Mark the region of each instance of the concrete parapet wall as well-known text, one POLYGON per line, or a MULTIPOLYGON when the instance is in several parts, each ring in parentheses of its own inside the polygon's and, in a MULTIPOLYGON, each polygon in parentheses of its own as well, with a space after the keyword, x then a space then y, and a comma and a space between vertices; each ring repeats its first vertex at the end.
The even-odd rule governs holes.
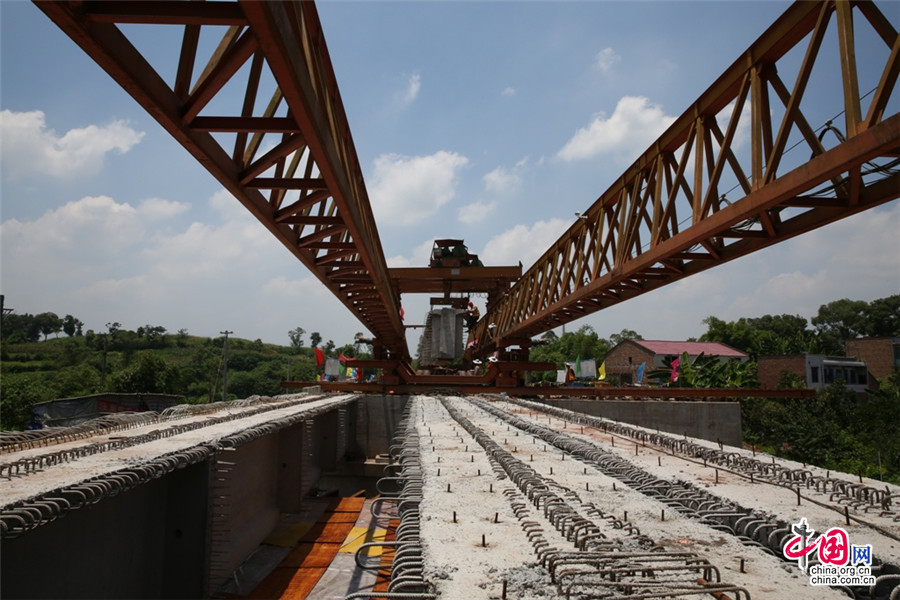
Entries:
POLYGON ((684 435, 740 447, 742 442, 740 404, 736 402, 693 402, 638 400, 590 400, 568 399, 541 399, 546 404, 612 420, 619 421, 678 435, 684 435))

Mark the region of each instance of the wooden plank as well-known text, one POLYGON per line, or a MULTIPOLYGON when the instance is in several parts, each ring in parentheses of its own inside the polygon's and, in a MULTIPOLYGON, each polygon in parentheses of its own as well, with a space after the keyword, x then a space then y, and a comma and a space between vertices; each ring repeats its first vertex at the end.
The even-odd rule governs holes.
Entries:
POLYGON ((354 527, 366 498, 344 498, 333 501, 316 523, 300 539, 299 543, 265 579, 255 588, 248 598, 260 599, 304 600, 316 585, 336 556, 354 527))

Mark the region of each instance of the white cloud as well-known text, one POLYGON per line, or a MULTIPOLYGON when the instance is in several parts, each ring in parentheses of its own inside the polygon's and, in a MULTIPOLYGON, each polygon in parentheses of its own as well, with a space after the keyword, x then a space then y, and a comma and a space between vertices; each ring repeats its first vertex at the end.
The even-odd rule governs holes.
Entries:
POLYGON ((64 259, 82 250, 79 241, 85 238, 94 237, 91 247, 108 253, 119 247, 130 246, 140 242, 143 238, 142 217, 138 210, 126 203, 120 204, 106 196, 96 196, 70 202, 31 221, 8 220, 1 225, 4 262, 8 264, 20 262, 15 258, 22 252, 32 251, 43 256, 58 254, 64 259))
POLYGON ((186 283, 198 278, 204 280, 237 269, 252 269, 264 252, 273 245, 274 240, 264 227, 226 190, 220 190, 209 199, 209 204, 220 216, 221 222, 217 224, 193 222, 182 231, 170 234, 157 234, 155 244, 146 248, 142 254, 154 267, 155 272, 172 282, 186 283))
POLYGON ((496 202, 487 202, 483 203, 475 202, 461 208, 458 214, 458 220, 463 223, 470 224, 478 223, 484 221, 496 208, 496 202))
POLYGON ((486 191, 497 193, 507 193, 516 191, 521 186, 521 178, 520 171, 525 162, 520 162, 513 170, 502 167, 498 167, 492 171, 483 176, 483 179, 486 191))
POLYGON ((608 47, 600 51, 595 58, 595 66, 601 71, 605 73, 609 72, 615 63, 619 62, 621 58, 612 48, 608 47))
POLYGON ((412 267, 421 267, 429 264, 431 252, 434 245, 434 240, 429 239, 416 246, 409 257, 399 255, 391 257, 386 257, 386 262, 389 268, 412 267))
POLYGON ((149 323, 164 326, 172 332, 184 327, 196 335, 214 336, 224 328, 233 329, 236 336, 287 344, 287 331, 299 325, 310 331, 318 327, 323 336, 342 344, 351 341, 353 333, 364 329, 317 279, 273 238, 235 199, 223 189, 209 200, 215 216, 206 223, 179 223, 173 218, 183 212, 184 205, 156 198, 139 202, 136 207, 104 196, 81 198, 29 221, 10 219, 0 225, 3 289, 9 304, 20 312, 72 314, 86 323, 86 329, 103 329, 103 324, 114 319, 130 329, 149 323))
POLYGON ((105 155, 114 150, 121 154, 126 153, 143 138, 144 133, 133 130, 124 121, 118 120, 103 126, 91 125, 85 128, 73 129, 60 136, 52 129, 47 128, 43 111, 19 112, 4 110, 0 114, 0 139, 2 144, 3 166, 4 173, 12 180, 33 175, 51 176, 61 178, 84 177, 96 174, 102 168, 105 155))
POLYGON ((896 201, 888 206, 869 210, 808 233, 744 259, 761 274, 752 289, 737 297, 729 310, 739 316, 758 316, 763 314, 784 313, 814 316, 822 304, 843 298, 870 301, 900 291, 900 253, 896 253, 896 233, 900 228, 900 204, 896 201))
POLYGON ((532 265, 562 234, 571 223, 559 218, 554 218, 547 221, 539 221, 530 226, 520 224, 496 236, 487 242, 479 256, 485 264, 496 265, 513 265, 521 262, 526 269, 532 265))
POLYGON ((400 108, 405 108, 415 101, 421 89, 421 75, 417 73, 410 76, 403 91, 397 95, 397 102, 400 108))
POLYGON ((191 207, 187 204, 158 198, 149 198, 140 202, 138 206, 139 212, 147 218, 156 220, 172 218, 187 211, 191 207))
MULTIPOLYGON (((107 296, 111 280, 126 280, 139 274, 144 268, 139 249, 152 238, 152 221, 159 221, 140 207, 135 208, 126 203, 118 203, 105 195, 70 202, 31 221, 8 220, 0 225, 0 243, 2 247, 4 292, 16 300, 23 312, 33 312, 32 306, 46 306, 48 301, 67 302, 70 294, 93 287, 96 291, 85 304, 86 310, 94 310, 111 299, 107 296)), ((65 305, 57 309, 76 314, 77 307, 65 305)))
POLYGON ((373 173, 370 179, 369 193, 376 219, 380 227, 405 226, 421 223, 454 197, 458 170, 468 163, 468 158, 453 152, 440 151, 432 155, 411 157, 394 154, 382 155, 375 159, 373 173))
POLYGON ((501 91, 501 95, 504 96, 512 96, 516 95, 516 90, 515 88, 511 86, 507 86, 501 91))
POLYGON ((579 129, 556 155, 563 160, 568 161, 591 158, 601 154, 613 154, 618 161, 626 164, 632 161, 656 139, 674 122, 675 117, 667 116, 659 105, 651 105, 649 100, 644 97, 625 96, 619 100, 614 112, 608 119, 602 114, 595 117, 587 127, 579 129))

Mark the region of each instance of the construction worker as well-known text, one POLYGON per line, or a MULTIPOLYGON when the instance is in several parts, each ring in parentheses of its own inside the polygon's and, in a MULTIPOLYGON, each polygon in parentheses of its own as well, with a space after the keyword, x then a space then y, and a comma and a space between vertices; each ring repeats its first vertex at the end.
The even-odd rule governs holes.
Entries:
POLYGON ((473 302, 469 301, 466 311, 466 324, 467 330, 471 331, 474 327, 480 317, 480 312, 478 308, 474 306, 473 302))

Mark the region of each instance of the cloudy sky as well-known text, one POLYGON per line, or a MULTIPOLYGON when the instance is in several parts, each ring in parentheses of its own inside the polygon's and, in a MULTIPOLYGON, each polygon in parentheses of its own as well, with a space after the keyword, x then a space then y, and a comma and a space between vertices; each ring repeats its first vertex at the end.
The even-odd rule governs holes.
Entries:
MULTIPOLYGON (((424 266, 434 238, 459 237, 489 265, 530 265, 615 179, 625 167, 782 13, 789 2, 341 2, 319 2, 320 16, 389 266, 424 266)), ((0 284, 8 306, 19 312, 72 314, 97 331, 113 320, 132 330, 146 323, 209 337, 227 329, 239 337, 288 344, 287 332, 298 326, 343 345, 365 328, 127 95, 31 3, 3 0, 0 5, 2 183, 0 284)), ((900 257, 895 236, 900 227, 900 203, 894 202, 590 316, 568 327, 590 324, 604 337, 629 327, 649 339, 680 339, 702 335, 707 315, 727 319, 786 313, 812 317, 821 304, 846 297, 868 301, 900 292, 900 257)), ((404 298, 408 323, 423 322, 427 297, 404 298)), ((162 56, 178 47, 138 33, 149 52, 162 56)))

